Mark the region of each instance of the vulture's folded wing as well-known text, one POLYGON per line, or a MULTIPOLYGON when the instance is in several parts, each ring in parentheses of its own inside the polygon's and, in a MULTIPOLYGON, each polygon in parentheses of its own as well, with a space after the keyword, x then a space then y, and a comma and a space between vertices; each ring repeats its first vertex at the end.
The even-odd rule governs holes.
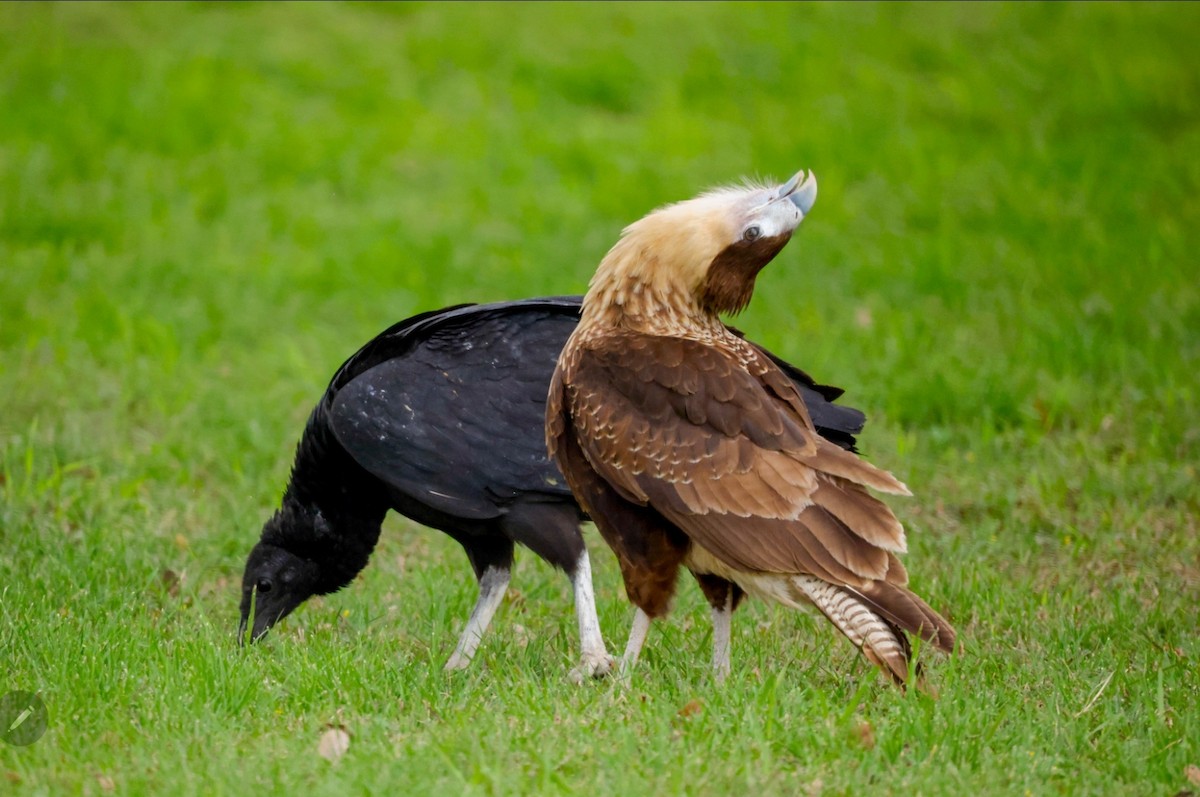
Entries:
POLYGON ((546 390, 562 345, 576 324, 574 317, 552 308, 499 308, 489 313, 477 312, 437 325, 392 357, 376 357, 377 362, 343 382, 329 403, 330 423, 340 443, 360 465, 393 488, 439 510, 460 517, 480 519, 497 516, 508 503, 540 493, 554 500, 570 499, 570 492, 558 468, 547 458, 542 434, 546 390))

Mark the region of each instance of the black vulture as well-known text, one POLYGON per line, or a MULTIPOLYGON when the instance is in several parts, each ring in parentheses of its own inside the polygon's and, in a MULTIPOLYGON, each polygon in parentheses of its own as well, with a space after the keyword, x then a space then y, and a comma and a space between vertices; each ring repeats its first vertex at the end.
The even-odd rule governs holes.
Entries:
MULTIPOLYGON (((425 313, 396 324, 365 345, 339 368, 306 424, 281 506, 263 526, 261 538, 249 555, 244 573, 239 638, 243 640, 255 601, 251 639, 256 639, 312 595, 331 593, 347 585, 366 566, 389 509, 449 535, 464 547, 479 585, 479 596, 446 669, 466 667, 506 590, 516 542, 567 573, 573 585, 585 674, 601 675, 612 665, 598 627, 589 563, 579 525, 585 518, 557 467, 548 459, 544 435, 545 399, 560 350, 579 320, 580 296, 453 307, 425 313)), ((805 373, 777 360, 797 385, 823 435, 850 449, 865 420, 859 410, 831 403, 842 391, 814 383, 805 373)))
POLYGON ((820 436, 813 404, 784 369, 721 322, 720 313, 737 313, 749 303, 758 274, 786 244, 816 199, 816 179, 802 172, 781 186, 741 186, 717 190, 655 211, 629 227, 600 263, 583 303, 582 319, 561 353, 547 404, 547 443, 570 486, 618 558, 629 598, 638 607, 626 649, 625 668, 635 664, 651 620, 668 612, 680 566, 692 571, 713 608, 713 665, 719 679, 729 671, 730 616, 745 592, 792 607, 814 605, 871 660, 902 686, 910 677, 911 651, 905 631, 949 652, 956 636, 948 623, 907 587, 907 574, 897 555, 905 551, 904 529, 888 507, 867 489, 908 496, 908 489, 891 475, 820 436))

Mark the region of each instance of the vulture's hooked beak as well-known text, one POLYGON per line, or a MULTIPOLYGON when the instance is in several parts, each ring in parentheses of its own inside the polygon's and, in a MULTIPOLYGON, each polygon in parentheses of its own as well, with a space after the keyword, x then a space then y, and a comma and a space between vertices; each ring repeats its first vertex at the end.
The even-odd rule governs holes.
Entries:
POLYGON ((815 203, 817 195, 817 183, 814 172, 801 170, 778 190, 775 199, 788 198, 800 211, 803 216, 807 215, 815 203))

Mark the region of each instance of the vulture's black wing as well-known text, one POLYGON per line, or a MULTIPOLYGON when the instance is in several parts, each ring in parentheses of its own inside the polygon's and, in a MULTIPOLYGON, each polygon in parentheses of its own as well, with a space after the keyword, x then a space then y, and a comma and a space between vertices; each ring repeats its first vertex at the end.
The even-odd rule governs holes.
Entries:
POLYGON ((756 348, 777 365, 797 387, 815 427, 820 435, 846 449, 857 453, 855 436, 864 428, 866 417, 862 411, 852 407, 832 403, 845 392, 837 387, 818 384, 804 371, 755 344, 756 348))
MULTIPOLYGON (((802 370, 754 343, 756 348, 778 366, 796 386, 803 399, 812 421, 821 436, 850 451, 857 451, 855 437, 864 427, 866 418, 863 412, 855 408, 832 403, 845 393, 841 388, 819 384, 802 370)), ((744 339, 745 335, 738 329, 729 326, 730 331, 744 339)))
MULTIPOLYGON (((547 455, 543 428, 548 387, 561 349, 578 322, 581 296, 565 296, 483 305, 463 305, 418 315, 390 327, 347 360, 332 379, 322 406, 340 443, 362 467, 397 490, 436 509, 458 517, 481 519, 499 516, 513 500, 544 495, 550 500, 573 500, 564 479, 547 455)), ((859 410, 831 403, 843 391, 818 384, 804 372, 764 351, 796 383, 820 435, 850 450, 866 419, 859 410)))
POLYGON ((361 466, 395 489, 442 512, 464 518, 482 519, 499 516, 514 499, 545 495, 548 500, 574 500, 556 466, 548 460, 544 439, 544 409, 548 387, 559 353, 578 320, 578 299, 546 299, 457 308, 400 322, 367 345, 337 372, 327 395, 330 423, 339 441, 361 466))

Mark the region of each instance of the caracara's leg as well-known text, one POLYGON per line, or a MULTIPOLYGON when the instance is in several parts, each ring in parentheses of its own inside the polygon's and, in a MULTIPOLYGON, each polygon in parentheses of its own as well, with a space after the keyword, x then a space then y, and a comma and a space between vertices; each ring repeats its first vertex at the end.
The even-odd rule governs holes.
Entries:
POLYGON ((590 561, 587 550, 583 547, 573 571, 569 573, 574 592, 575 607, 579 630, 581 647, 581 664, 569 674, 573 680, 580 681, 585 677, 601 677, 611 672, 616 662, 608 653, 600 631, 591 574, 590 561))
POLYGON ((675 560, 667 559, 667 566, 655 569, 632 566, 626 561, 621 563, 628 596, 637 608, 635 613, 621 665, 621 675, 628 675, 637 663, 652 621, 656 617, 665 616, 669 610, 674 591, 678 562, 682 557, 679 551, 668 549, 667 553, 675 560))
POLYGON ((652 619, 642 608, 637 608, 621 664, 621 675, 627 675, 637 663, 649 629, 652 619))
POLYGON ((731 630, 731 619, 733 611, 733 594, 732 590, 727 593, 725 604, 720 607, 715 606, 711 607, 713 632, 713 667, 714 675, 718 683, 723 682, 730 672, 731 630))
POLYGON ((746 593, 736 584, 715 575, 692 572, 710 605, 713 629, 713 656, 712 660, 715 679, 721 683, 730 673, 731 626, 732 614, 746 593))
MULTIPOLYGON (((621 510, 620 526, 625 530, 619 533, 614 527, 598 521, 597 526, 605 540, 617 555, 627 596, 632 604, 637 608, 621 665, 622 676, 628 674, 637 663, 652 619, 668 615, 676 587, 678 570, 687 552, 687 538, 651 510, 630 505, 621 510), (638 539, 637 547, 631 550, 625 546, 625 539, 638 539)), ((612 493, 611 497, 617 502, 624 500, 612 493)))
POLYGON ((502 567, 488 566, 479 578, 479 595, 454 652, 444 667, 448 671, 463 669, 468 666, 483 636, 503 598, 510 579, 510 567, 502 567))

